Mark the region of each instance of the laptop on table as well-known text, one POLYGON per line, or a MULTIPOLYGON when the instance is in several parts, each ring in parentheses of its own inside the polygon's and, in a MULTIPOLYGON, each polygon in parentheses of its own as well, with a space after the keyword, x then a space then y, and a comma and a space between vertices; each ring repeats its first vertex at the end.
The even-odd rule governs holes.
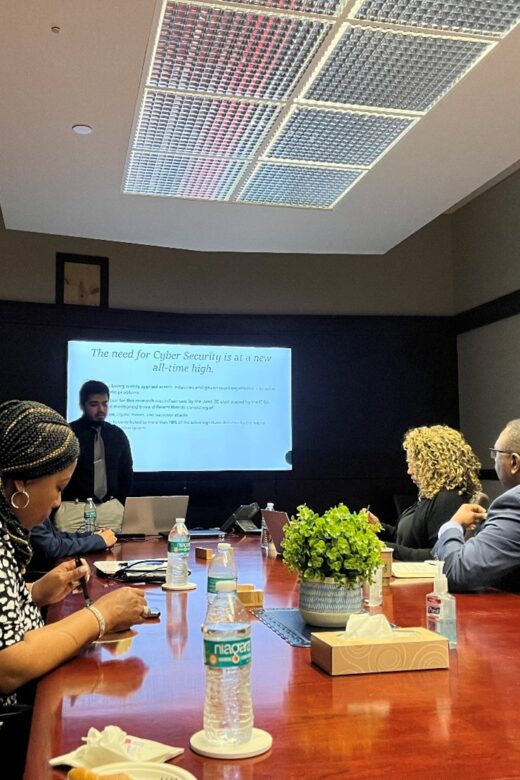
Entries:
POLYGON ((281 543, 284 537, 284 526, 289 523, 289 519, 287 513, 280 511, 262 509, 262 518, 265 522, 270 533, 273 544, 278 555, 282 555, 283 551, 281 547, 281 543))
POLYGON ((142 538, 148 535, 168 534, 178 517, 186 518, 189 496, 160 496, 128 497, 125 504, 121 532, 117 534, 118 538, 142 538))

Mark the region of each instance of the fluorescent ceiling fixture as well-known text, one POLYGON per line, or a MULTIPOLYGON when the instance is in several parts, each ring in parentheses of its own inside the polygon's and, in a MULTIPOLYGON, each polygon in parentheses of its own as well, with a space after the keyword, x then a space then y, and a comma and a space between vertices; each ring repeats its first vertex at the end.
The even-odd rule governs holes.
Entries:
POLYGON ((158 28, 154 31, 123 182, 124 193, 324 209, 331 208, 396 144, 520 19, 520 0, 496 2, 433 2, 426 0, 238 0, 228 4, 204 0, 164 0, 159 3, 158 28))
POLYGON ((265 155, 270 158, 279 158, 361 166, 370 166, 393 143, 415 123, 416 119, 350 111, 329 110, 296 106, 288 118, 287 124, 282 128, 265 155))
POLYGON ((262 162, 252 176, 238 199, 239 202, 321 208, 331 208, 344 193, 365 172, 357 170, 345 170, 323 167, 310 167, 262 162))
POLYGON ((453 2, 441 0, 412 0, 359 0, 352 11, 353 18, 402 25, 462 32, 503 35, 517 22, 520 15, 520 2, 516 0, 468 0, 461 2, 453 2))
POLYGON ((490 43, 465 39, 404 33, 378 28, 355 27, 349 24, 304 97, 314 101, 351 104, 408 111, 426 111, 456 83, 482 55, 489 47, 490 43))

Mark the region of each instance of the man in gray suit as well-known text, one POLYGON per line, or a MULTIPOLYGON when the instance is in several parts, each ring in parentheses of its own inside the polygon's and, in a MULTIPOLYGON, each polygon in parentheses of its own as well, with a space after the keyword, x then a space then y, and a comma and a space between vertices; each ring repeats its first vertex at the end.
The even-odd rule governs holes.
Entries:
POLYGON ((485 509, 475 504, 463 504, 452 518, 439 529, 438 541, 433 550, 433 555, 444 562, 444 573, 448 576, 449 589, 455 591, 473 591, 491 587, 520 592, 520 418, 508 423, 489 452, 495 463, 495 470, 506 491, 491 503, 486 517, 485 509), (464 542, 464 528, 472 526, 485 518, 484 522, 471 540, 464 542))

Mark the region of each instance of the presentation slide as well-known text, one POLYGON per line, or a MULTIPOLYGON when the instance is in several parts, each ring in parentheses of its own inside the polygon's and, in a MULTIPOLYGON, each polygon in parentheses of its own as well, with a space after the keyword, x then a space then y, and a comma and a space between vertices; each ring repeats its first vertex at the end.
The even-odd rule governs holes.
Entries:
POLYGON ((76 341, 69 341, 67 373, 67 419, 72 420, 81 415, 78 403, 79 388, 86 380, 97 379, 107 384, 111 392, 108 421, 121 427, 130 439, 135 471, 185 471, 290 470, 292 461, 291 376, 291 350, 287 348, 269 348, 204 345, 76 341))

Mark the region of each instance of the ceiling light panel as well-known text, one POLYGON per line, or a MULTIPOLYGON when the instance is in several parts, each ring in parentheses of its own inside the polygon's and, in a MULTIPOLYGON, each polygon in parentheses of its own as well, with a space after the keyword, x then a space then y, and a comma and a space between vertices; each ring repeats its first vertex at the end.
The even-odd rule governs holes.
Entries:
POLYGON ((363 0, 353 14, 354 18, 370 21, 382 22, 427 28, 484 34, 504 35, 520 18, 520 0, 468 0, 461 2, 451 2, 424 0, 363 0))
POLYGON ((150 150, 170 152, 195 156, 200 155, 216 157, 250 157, 263 139, 280 110, 280 106, 272 104, 205 98, 147 91, 145 97, 135 137, 135 146, 150 150))
POLYGON ((417 120, 413 119, 366 113, 296 107, 293 111, 287 123, 264 156, 271 158, 280 158, 352 165, 369 166, 417 120))
POLYGON ((382 29, 347 25, 345 31, 316 78, 310 85, 304 97, 311 100, 415 111, 426 111, 448 91, 488 49, 489 43, 466 39, 397 32, 382 29))
POLYGON ((133 151, 131 154, 124 187, 126 193, 220 200, 225 200, 238 179, 247 163, 243 161, 229 160, 197 159, 172 155, 168 156, 142 151, 133 151))
POLYGON ((233 2, 241 4, 261 6, 268 8, 272 8, 292 13, 295 12, 301 12, 317 14, 321 14, 329 16, 338 16, 348 0, 233 0, 233 2))
POLYGON ((290 93, 303 70, 330 28, 330 23, 264 13, 240 12, 224 7, 168 2, 149 79, 149 86, 178 90, 271 99, 284 99, 290 93))
POLYGON ((364 171, 345 170, 320 167, 297 166, 271 163, 261 163, 237 199, 239 202, 258 203, 266 205, 279 205, 320 208, 330 208, 341 196, 360 176, 364 175, 364 171))

